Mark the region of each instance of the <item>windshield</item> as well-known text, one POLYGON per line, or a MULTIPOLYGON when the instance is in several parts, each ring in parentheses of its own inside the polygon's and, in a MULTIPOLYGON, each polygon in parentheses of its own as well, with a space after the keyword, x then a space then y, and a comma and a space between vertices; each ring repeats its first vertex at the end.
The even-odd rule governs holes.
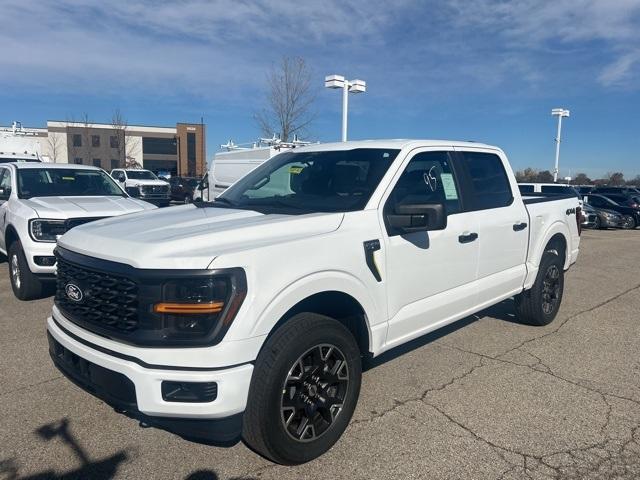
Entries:
POLYGON ((30 168, 28 169, 18 169, 18 192, 19 198, 27 199, 33 197, 68 196, 126 196, 106 172, 98 170, 70 169, 62 168, 30 168))
POLYGON ((315 152, 287 152, 279 154, 252 171, 218 197, 215 203, 221 203, 234 208, 245 208, 259 211, 266 210, 278 210, 287 213, 340 212, 358 210, 364 207, 383 176, 400 150, 376 149, 352 149, 354 150, 315 152))
POLYGON ((150 171, 144 170, 129 170, 126 172, 129 179, 148 180, 155 180, 159 179, 150 171))

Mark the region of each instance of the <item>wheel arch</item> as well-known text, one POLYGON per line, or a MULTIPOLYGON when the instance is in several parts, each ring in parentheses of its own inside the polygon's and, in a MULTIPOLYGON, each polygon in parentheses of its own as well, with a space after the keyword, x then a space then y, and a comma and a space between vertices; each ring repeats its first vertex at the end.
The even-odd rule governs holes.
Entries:
POLYGON ((375 315, 380 309, 375 307, 375 303, 359 280, 343 274, 327 276, 326 272, 320 274, 300 280, 283 291, 272 301, 259 317, 251 335, 266 335, 265 341, 277 330, 296 314, 304 312, 308 312, 323 315, 336 319, 348 328, 354 336, 364 356, 375 350, 377 344, 384 340, 375 336, 370 325, 377 324, 381 325, 382 319, 377 319, 375 315))
POLYGON ((8 225, 5 230, 5 248, 8 252, 9 248, 14 241, 19 241, 20 239, 19 235, 18 235, 17 231, 13 225, 8 225))

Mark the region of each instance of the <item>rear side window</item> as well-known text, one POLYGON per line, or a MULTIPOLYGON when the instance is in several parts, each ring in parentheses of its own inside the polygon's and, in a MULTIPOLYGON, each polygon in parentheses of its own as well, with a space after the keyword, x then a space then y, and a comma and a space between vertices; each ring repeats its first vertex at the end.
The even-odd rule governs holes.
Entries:
POLYGON ((479 152, 461 152, 462 163, 466 171, 469 178, 469 192, 467 210, 478 210, 503 207, 511 204, 513 200, 513 196, 507 175, 500 157, 494 154, 479 152))
POLYGON ((393 209, 395 205, 441 203, 445 205, 447 214, 454 214, 461 211, 459 195, 448 152, 426 152, 415 155, 410 161, 394 187, 386 205, 386 209, 393 209))

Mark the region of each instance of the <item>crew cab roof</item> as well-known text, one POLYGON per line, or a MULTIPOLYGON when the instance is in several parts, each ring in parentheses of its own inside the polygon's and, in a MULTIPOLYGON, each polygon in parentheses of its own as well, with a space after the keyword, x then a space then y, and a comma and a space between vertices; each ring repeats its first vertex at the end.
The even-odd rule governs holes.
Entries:
POLYGON ((322 151, 348 150, 362 148, 399 149, 408 149, 424 147, 446 147, 483 148, 501 151, 498 147, 476 142, 428 139, 423 140, 417 139, 381 139, 379 140, 364 140, 341 142, 312 144, 302 147, 295 148, 295 152, 301 151, 305 152, 322 151))

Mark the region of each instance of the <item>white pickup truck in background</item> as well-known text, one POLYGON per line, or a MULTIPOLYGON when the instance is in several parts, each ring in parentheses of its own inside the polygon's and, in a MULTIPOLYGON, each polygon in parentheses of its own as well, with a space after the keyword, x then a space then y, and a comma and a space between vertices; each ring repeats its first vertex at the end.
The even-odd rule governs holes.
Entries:
POLYGON ((171 194, 169 182, 159 179, 152 171, 141 169, 115 169, 111 171, 111 175, 129 195, 164 208, 169 205, 171 200, 171 194))
POLYGON ((575 262, 579 252, 581 214, 577 197, 537 195, 523 198, 505 154, 499 148, 475 143, 425 140, 384 140, 315 145, 285 152, 259 165, 213 201, 99 221, 75 228, 60 238, 57 250, 58 283, 53 312, 47 323, 51 357, 61 371, 91 393, 135 417, 187 436, 230 437, 236 428, 253 449, 284 465, 306 462, 324 453, 337 441, 349 423, 360 392, 362 357, 381 353, 511 297, 521 322, 544 326, 554 320, 563 298, 564 272, 575 262))
POLYGON ((53 252, 58 237, 75 226, 98 219, 156 208, 150 204, 130 198, 105 172, 95 167, 66 164, 36 163, 0 163, 0 254, 8 255, 10 280, 14 294, 21 300, 37 299, 42 293, 43 282, 55 280, 55 258, 53 252))

